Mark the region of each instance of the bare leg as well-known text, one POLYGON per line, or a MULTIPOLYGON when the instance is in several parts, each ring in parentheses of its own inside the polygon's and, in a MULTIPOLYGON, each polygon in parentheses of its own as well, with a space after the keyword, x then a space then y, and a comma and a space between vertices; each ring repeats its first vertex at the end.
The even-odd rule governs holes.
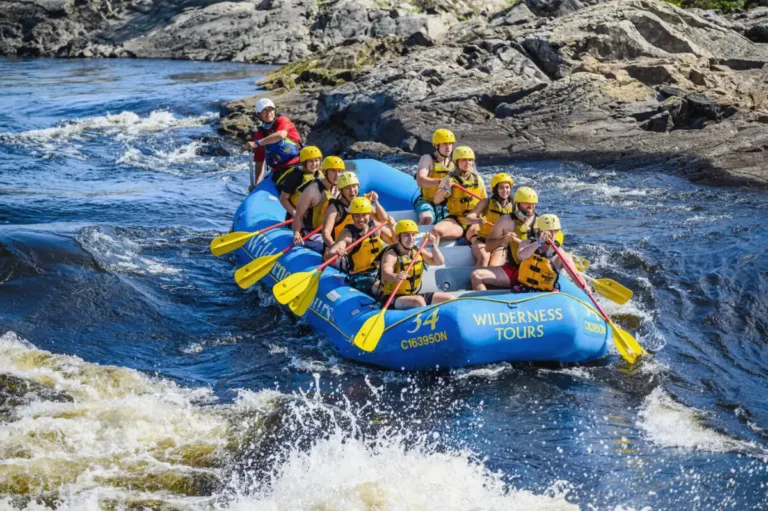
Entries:
POLYGON ((451 240, 452 239, 460 239, 463 235, 463 229, 454 219, 445 219, 438 222, 438 223, 433 230, 434 234, 438 237, 451 240))
POLYGON ((472 272, 471 277, 472 286, 473 290, 484 291, 490 286, 498 288, 511 288, 511 283, 505 271, 500 267, 490 267, 488 268, 481 268, 472 272))
POLYGON ((451 300, 455 298, 451 293, 439 292, 434 292, 432 299, 432 305, 437 304, 445 302, 451 300))
POLYGON ((502 266, 506 261, 506 250, 503 248, 499 248, 490 254, 488 266, 502 266))
POLYGON ((432 215, 428 212, 423 212, 419 214, 419 224, 422 225, 432 225, 433 223, 433 219, 432 215))
POLYGON ((484 267, 489 266, 490 255, 485 249, 485 242, 481 242, 476 239, 472 246, 472 252, 476 262, 476 267, 484 267))
POLYGON ((419 295, 413 295, 409 296, 402 296, 395 298, 393 304, 393 308, 399 310, 403 310, 415 308, 422 307, 426 305, 425 299, 419 295))

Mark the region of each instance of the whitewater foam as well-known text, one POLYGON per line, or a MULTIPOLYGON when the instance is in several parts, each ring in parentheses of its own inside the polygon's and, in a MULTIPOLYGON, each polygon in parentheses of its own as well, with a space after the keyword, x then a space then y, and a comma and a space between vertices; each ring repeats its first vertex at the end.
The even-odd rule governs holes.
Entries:
POLYGON ((117 273, 131 273, 141 275, 157 275, 176 276, 182 274, 181 270, 166 263, 147 256, 140 255, 143 248, 139 243, 116 233, 110 234, 106 231, 107 227, 85 227, 76 238, 83 248, 90 253, 109 271, 117 273))
POLYGON ((645 432, 649 440, 660 446, 685 449, 693 449, 701 451, 717 453, 732 452, 756 452, 761 450, 756 444, 735 439, 711 429, 702 423, 703 412, 686 406, 676 401, 661 388, 657 386, 646 398, 639 413, 637 425, 645 432))

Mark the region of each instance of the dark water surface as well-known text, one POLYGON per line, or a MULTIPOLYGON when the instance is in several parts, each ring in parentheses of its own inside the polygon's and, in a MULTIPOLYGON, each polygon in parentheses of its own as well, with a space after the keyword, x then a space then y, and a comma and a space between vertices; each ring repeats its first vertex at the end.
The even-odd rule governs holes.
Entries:
POLYGON ((540 209, 560 213, 570 246, 591 261, 591 275, 616 279, 635 291, 635 298, 622 308, 605 302, 608 312, 647 346, 663 349, 637 367, 627 367, 615 352, 596 365, 571 368, 497 365, 438 374, 398 374, 340 361, 324 341, 278 306, 263 289, 241 290, 232 282, 233 261, 210 256, 209 239, 227 230, 248 185, 247 155, 215 134, 219 103, 253 93, 253 80, 265 70, 253 65, 157 61, 0 60, 0 509, 283 509, 287 510, 568 509, 768 509, 768 348, 768 197, 764 192, 696 186, 654 167, 638 172, 599 170, 560 161, 508 166, 518 185, 535 186, 541 197, 540 209))

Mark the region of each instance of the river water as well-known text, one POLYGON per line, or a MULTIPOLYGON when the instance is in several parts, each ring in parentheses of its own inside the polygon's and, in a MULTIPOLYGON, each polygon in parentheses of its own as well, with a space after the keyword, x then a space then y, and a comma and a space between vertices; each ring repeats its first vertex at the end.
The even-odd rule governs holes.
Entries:
POLYGON ((591 275, 616 279, 636 292, 625 307, 603 303, 616 320, 657 353, 635 367, 625 365, 615 351, 597 364, 578 367, 503 364, 432 374, 403 374, 366 367, 339 359, 325 342, 275 304, 264 289, 241 290, 233 283, 233 260, 209 255, 209 239, 226 231, 248 185, 247 158, 239 146, 215 135, 219 103, 250 94, 263 67, 237 64, 154 61, 0 60, 0 509, 517 510, 768 509, 768 323, 768 196, 763 191, 699 186, 669 175, 663 168, 599 170, 565 162, 520 163, 504 167, 520 185, 534 185, 541 198, 540 210, 560 213, 570 246, 591 261, 591 275))

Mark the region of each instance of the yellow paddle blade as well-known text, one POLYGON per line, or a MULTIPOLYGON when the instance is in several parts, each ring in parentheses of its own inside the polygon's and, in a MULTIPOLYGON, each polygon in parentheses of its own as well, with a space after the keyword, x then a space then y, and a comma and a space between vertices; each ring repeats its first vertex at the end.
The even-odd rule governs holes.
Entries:
POLYGON ((292 312, 298 316, 303 316, 311 306, 316 296, 319 285, 319 280, 313 280, 304 292, 295 299, 289 303, 289 307, 292 312))
POLYGON ((210 249, 214 256, 220 256, 241 247, 250 239, 259 234, 259 231, 251 232, 241 232, 234 232, 214 238, 211 242, 210 249))
POLYGON ((620 305, 627 303, 633 297, 633 292, 629 289, 617 282, 611 279, 592 279, 591 282, 596 292, 600 295, 620 305))
POLYGON ((374 351, 379 342, 384 331, 385 323, 385 317, 386 309, 382 309, 380 312, 368 319, 354 337, 353 342, 357 347, 364 351, 369 352, 374 351))
POLYGON ((235 272, 235 279, 237 283, 241 288, 245 289, 251 286, 269 274, 277 260, 283 253, 260 257, 242 267, 235 272))
POLYGON ((578 271, 584 273, 589 267, 589 261, 582 257, 574 254, 570 254, 578 271))
POLYGON ((273 294, 278 302, 285 305, 297 298, 301 294, 311 285, 311 280, 319 277, 318 271, 314 270, 310 272, 303 272, 295 273, 277 283, 273 288, 273 294))
POLYGON ((609 322, 613 332, 613 338, 618 351, 625 360, 631 364, 635 364, 640 356, 647 354, 647 353, 632 336, 632 335, 618 327, 613 322, 609 322))

